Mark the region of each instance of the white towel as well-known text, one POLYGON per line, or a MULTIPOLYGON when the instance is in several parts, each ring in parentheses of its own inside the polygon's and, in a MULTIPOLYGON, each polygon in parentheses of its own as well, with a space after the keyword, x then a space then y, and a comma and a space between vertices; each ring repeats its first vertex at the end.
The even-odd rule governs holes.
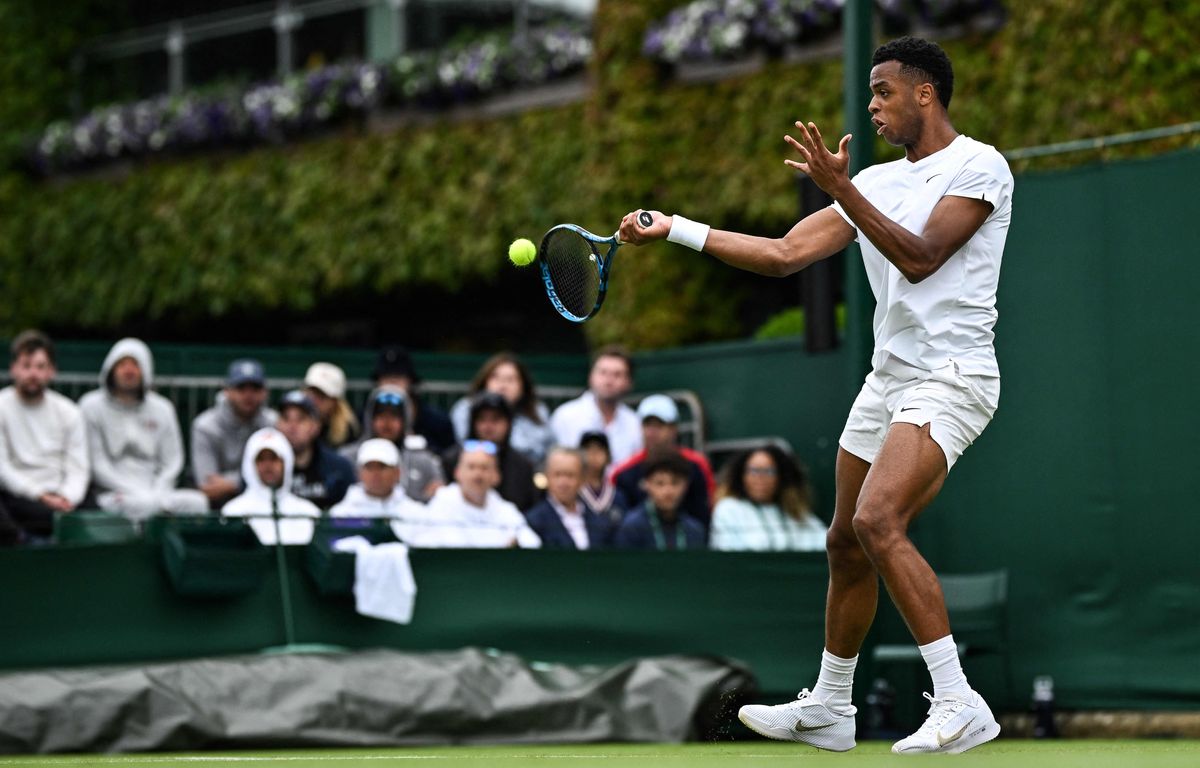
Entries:
POLYGON ((411 622, 417 590, 408 555, 408 547, 401 543, 389 543, 373 546, 363 537, 355 536, 339 540, 332 545, 338 551, 353 551, 356 555, 354 591, 357 611, 362 615, 407 624, 411 622))

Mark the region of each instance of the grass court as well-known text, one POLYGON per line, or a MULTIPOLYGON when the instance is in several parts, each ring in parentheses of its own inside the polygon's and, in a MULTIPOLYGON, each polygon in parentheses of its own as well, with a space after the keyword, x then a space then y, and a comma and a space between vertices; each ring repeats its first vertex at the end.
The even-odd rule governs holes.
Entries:
POLYGON ((1001 739, 956 757, 938 755, 901 757, 890 754, 890 742, 865 742, 849 753, 822 752, 810 747, 772 742, 745 742, 710 744, 658 745, 601 744, 548 746, 512 746, 211 752, 179 754, 75 755, 0 757, 0 766, 136 766, 140 768, 183 768, 190 765, 213 768, 410 768, 414 766, 446 768, 495 766, 499 768, 658 768, 774 768, 782 766, 835 765, 841 766, 932 765, 979 766, 989 768, 1193 768, 1200 764, 1200 740, 1064 740, 1038 741, 1001 739))

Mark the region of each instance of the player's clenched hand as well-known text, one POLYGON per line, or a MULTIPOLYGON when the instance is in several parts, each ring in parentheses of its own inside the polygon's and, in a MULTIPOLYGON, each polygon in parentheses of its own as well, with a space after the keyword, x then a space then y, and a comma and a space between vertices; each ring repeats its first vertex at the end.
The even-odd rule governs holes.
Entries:
POLYGON ((849 181, 848 172, 850 155, 848 145, 853 135, 847 134, 841 138, 836 155, 828 150, 815 123, 806 124, 798 120, 795 124, 799 138, 794 138, 790 135, 785 136, 785 141, 800 154, 802 161, 785 159, 785 164, 804 172, 825 192, 836 198, 838 186, 849 181))
POLYGON ((619 237, 622 243, 638 245, 666 238, 670 231, 672 222, 672 218, 658 211, 648 211, 651 215, 653 220, 651 225, 643 227, 638 221, 638 214, 642 212, 640 208, 627 214, 623 217, 618 231, 619 237))

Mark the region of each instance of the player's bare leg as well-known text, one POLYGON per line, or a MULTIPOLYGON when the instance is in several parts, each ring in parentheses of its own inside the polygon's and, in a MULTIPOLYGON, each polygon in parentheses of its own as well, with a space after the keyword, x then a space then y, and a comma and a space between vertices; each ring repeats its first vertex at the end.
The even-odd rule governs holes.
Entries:
POLYGON ((769 738, 795 741, 835 751, 844 751, 855 747, 855 709, 849 699, 858 651, 875 615, 878 598, 878 576, 853 530, 853 520, 859 492, 870 468, 867 462, 839 447, 836 469, 835 515, 827 536, 827 552, 831 569, 826 612, 826 648, 817 685, 813 691, 803 690, 795 701, 778 706, 748 705, 740 710, 739 717, 748 727, 769 738))
POLYGON ((836 656, 849 659, 857 655, 875 616, 878 600, 878 574, 862 546, 854 529, 854 519, 860 493, 872 464, 839 447, 837 455, 835 513, 827 535, 827 554, 830 570, 826 609, 825 642, 827 650, 836 656))
POLYGON ((993 739, 1000 729, 985 701, 966 684, 952 639, 943 594, 935 573, 907 536, 908 527, 940 491, 947 474, 945 455, 930 435, 930 427, 899 423, 892 425, 882 447, 863 484, 854 518, 855 532, 929 664, 935 688, 927 721, 916 733, 893 746, 894 753, 961 752, 993 739))
POLYGON ((940 584, 934 572, 909 539, 907 532, 910 525, 933 499, 944 483, 947 473, 945 455, 929 434, 929 424, 922 427, 897 422, 890 428, 880 452, 862 484, 853 520, 854 531, 918 644, 924 644, 949 634, 949 625, 940 584))

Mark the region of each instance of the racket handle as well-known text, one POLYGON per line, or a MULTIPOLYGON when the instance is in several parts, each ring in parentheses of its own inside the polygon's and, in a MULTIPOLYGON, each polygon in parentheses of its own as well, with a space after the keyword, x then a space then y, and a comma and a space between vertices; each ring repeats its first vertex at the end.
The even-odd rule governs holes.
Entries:
MULTIPOLYGON (((653 223, 653 217, 648 211, 641 211, 637 217, 638 224, 643 228, 651 226, 653 223)), ((620 245, 624 244, 619 234, 619 230, 613 236, 617 244, 620 245)))

